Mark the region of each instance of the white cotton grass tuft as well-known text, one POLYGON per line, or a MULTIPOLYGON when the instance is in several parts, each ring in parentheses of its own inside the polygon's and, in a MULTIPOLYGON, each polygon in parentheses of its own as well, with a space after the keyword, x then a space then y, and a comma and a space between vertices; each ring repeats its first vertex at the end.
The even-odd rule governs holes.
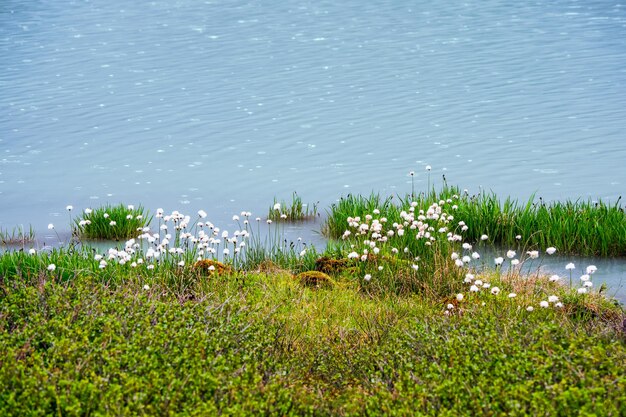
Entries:
POLYGON ((554 247, 549 247, 546 249, 546 253, 549 255, 553 255, 556 251, 556 248, 554 247))

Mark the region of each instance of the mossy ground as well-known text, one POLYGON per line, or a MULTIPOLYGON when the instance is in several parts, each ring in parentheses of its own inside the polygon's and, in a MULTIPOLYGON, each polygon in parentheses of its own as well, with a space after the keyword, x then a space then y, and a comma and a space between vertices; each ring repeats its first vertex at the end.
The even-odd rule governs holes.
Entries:
POLYGON ((468 296, 448 311, 445 300, 415 295, 374 295, 347 274, 337 276, 338 284, 321 292, 303 285, 285 270, 202 277, 191 269, 180 273, 184 288, 165 279, 131 274, 113 277, 101 271, 78 273, 67 281, 56 271, 41 271, 24 276, 17 273, 3 275, 0 287, 0 415, 496 415, 626 415, 626 341, 621 329, 622 311, 600 297, 569 299, 565 308, 525 311, 524 302, 536 302, 532 281, 514 301, 503 294, 495 296, 486 292, 468 296), (584 313, 588 310, 606 311, 605 315, 584 313))

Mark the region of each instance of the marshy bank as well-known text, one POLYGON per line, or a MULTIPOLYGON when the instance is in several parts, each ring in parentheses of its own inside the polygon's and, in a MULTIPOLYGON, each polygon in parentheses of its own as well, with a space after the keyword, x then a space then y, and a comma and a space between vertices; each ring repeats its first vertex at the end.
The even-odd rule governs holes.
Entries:
MULTIPOLYGON (((203 210, 192 217, 179 212, 134 213, 135 206, 70 214, 76 237, 82 221, 115 229, 124 220, 143 220, 135 236, 109 249, 70 244, 49 251, 30 246, 0 254, 1 380, 0 408, 3 414, 61 414, 290 415, 382 415, 513 414, 569 415, 573 412, 622 416, 626 411, 626 339, 623 310, 596 282, 596 265, 564 265, 566 273, 547 275, 538 269, 530 272, 523 267, 574 249, 546 241, 559 230, 576 231, 570 238, 601 254, 624 249, 583 237, 599 228, 624 228, 623 210, 616 204, 574 203, 572 210, 581 216, 575 229, 560 221, 561 206, 504 204, 497 208, 491 195, 471 196, 452 186, 437 192, 405 198, 347 196, 329 209, 323 231, 334 238, 322 251, 302 241, 286 239, 287 217, 261 218, 244 211, 232 217, 238 228, 228 232, 209 222, 203 210), (485 243, 507 245, 501 254, 487 255, 485 243)), ((271 208, 282 213, 285 203, 271 208)))

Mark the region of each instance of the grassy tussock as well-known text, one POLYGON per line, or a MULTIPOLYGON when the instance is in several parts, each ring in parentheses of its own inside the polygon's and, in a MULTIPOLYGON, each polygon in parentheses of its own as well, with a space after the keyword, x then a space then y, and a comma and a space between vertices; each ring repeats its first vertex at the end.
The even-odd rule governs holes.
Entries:
POLYGON ((526 204, 510 198, 502 201, 494 194, 484 192, 471 196, 462 192, 459 188, 445 185, 439 192, 433 191, 427 195, 420 194, 413 198, 384 198, 374 193, 368 197, 349 195, 330 207, 327 220, 322 228, 323 233, 330 238, 339 239, 347 228, 347 218, 358 216, 363 217, 376 209, 391 222, 401 222, 400 212, 413 200, 417 203, 416 209, 426 210, 429 206, 440 201, 452 200, 456 208, 453 213, 455 218, 464 221, 468 228, 463 234, 467 242, 479 242, 483 235, 488 236, 488 242, 502 246, 515 247, 522 244, 529 249, 545 249, 552 246, 557 248, 561 253, 591 256, 626 256, 626 215, 620 201, 610 204, 600 201, 570 201, 549 203, 531 198, 526 204))
POLYGON ((146 210, 142 207, 126 206, 122 204, 116 206, 106 205, 92 210, 88 209, 80 216, 74 220, 73 230, 73 234, 80 239, 116 240, 116 241, 129 239, 137 236, 143 228, 149 224, 151 219, 147 214, 146 210))
POLYGON ((35 234, 33 229, 31 225, 27 231, 22 227, 16 227, 11 230, 5 229, 0 228, 0 245, 7 246, 16 246, 21 245, 22 247, 34 241, 35 234))
POLYGON ((284 200, 278 202, 275 197, 273 205, 268 209, 268 219, 275 221, 283 221, 296 222, 314 220, 318 217, 317 203, 312 205, 303 203, 301 197, 294 191, 291 202, 287 202, 284 200))

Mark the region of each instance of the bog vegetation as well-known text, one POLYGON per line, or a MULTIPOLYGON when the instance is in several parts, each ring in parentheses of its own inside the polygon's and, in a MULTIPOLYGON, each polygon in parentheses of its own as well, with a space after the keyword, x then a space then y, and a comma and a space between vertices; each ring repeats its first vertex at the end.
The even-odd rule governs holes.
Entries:
MULTIPOLYGON (((204 210, 193 216, 156 210, 154 226, 143 211, 126 220, 141 220, 127 240, 105 251, 78 244, 48 251, 25 245, 21 250, 5 251, 0 257, 0 415, 402 415, 626 415, 626 338, 622 306, 605 296, 594 280, 595 265, 564 265, 563 274, 548 276, 522 267, 556 253, 624 254, 624 241, 608 229, 624 230, 624 213, 618 204, 590 203, 499 202, 492 194, 469 195, 447 185, 440 191, 403 198, 348 196, 330 208, 323 229, 332 239, 323 251, 285 238, 285 217, 263 220, 246 211, 232 217, 238 230, 226 231, 207 221, 204 210), (586 234, 593 231, 616 240, 607 245, 586 234), (486 256, 487 243, 500 245, 496 256, 486 256), (575 227, 567 219, 577 215, 575 227)), ((120 224, 109 219, 110 229, 120 224)))

